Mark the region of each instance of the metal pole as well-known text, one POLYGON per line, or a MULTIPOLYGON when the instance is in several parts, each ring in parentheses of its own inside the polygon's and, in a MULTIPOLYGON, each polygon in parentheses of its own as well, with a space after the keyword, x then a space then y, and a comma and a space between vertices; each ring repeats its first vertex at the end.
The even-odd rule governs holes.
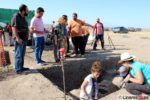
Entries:
POLYGON ((110 48, 112 46, 114 47, 114 51, 116 49, 114 44, 110 36, 109 37, 109 33, 107 32, 109 44, 110 44, 110 48))
POLYGON ((65 80, 65 76, 64 63, 62 58, 61 63, 62 68, 63 80, 63 84, 64 92, 64 96, 65 100, 66 100, 66 91, 65 80))
POLYGON ((65 79, 65 72, 64 67, 65 53, 65 49, 63 48, 62 47, 59 51, 61 59, 61 65, 62 69, 63 81, 64 95, 64 100, 66 100, 66 92, 65 79))

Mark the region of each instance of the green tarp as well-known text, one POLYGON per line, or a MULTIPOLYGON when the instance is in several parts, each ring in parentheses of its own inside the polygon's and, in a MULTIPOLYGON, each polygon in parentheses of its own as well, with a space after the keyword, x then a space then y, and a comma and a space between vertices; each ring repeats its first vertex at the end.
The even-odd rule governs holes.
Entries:
MULTIPOLYGON (((14 14, 15 14, 19 11, 18 10, 12 9, 8 9, 0 8, 0 22, 7 23, 11 23, 11 20, 14 14)), ((28 14, 27 19, 27 20, 29 24, 31 20, 34 15, 34 11, 29 11, 29 16, 28 14)))

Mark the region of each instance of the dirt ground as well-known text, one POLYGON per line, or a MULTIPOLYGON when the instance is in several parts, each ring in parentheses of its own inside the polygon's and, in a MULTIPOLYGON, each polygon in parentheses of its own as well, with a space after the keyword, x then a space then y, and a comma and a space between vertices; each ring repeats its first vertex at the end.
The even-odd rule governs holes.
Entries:
MULTIPOLYGON (((25 61, 25 66, 34 70, 30 73, 32 74, 22 75, 20 76, 15 74, 14 70, 7 73, 2 72, 2 68, 0 68, 0 100, 63 100, 63 92, 53 83, 45 78, 42 74, 38 73, 36 69, 45 69, 55 65, 53 57, 53 53, 52 49, 49 48, 51 47, 47 47, 43 53, 43 57, 42 57, 47 63, 47 65, 43 67, 37 66, 35 61, 34 58, 34 54, 33 49, 29 48, 28 46, 25 61)), ((112 56, 119 56, 121 52, 122 53, 125 52, 129 52, 137 57, 137 60, 139 60, 148 64, 150 64, 150 51, 149 53, 150 47, 150 31, 144 31, 140 32, 133 32, 126 34, 115 34, 111 32, 105 32, 105 46, 106 50, 105 51, 101 50, 100 43, 97 51, 93 51, 90 49, 92 49, 91 45, 87 45, 88 52, 85 56, 85 58, 72 58, 67 60, 67 61, 71 61, 76 60, 76 61, 84 59, 91 59, 95 57, 95 56, 102 59, 106 59, 112 56), (113 42, 115 46, 116 50, 114 50, 111 46, 110 48, 109 37, 110 35, 110 38, 113 42)), ((10 51, 10 55, 12 64, 11 66, 13 66, 14 59, 13 58, 13 51, 14 47, 5 47, 5 49, 10 51)), ((102 100, 111 100, 110 98, 113 96, 113 98, 118 99, 115 94, 114 95, 112 95, 108 98, 102 100)), ((73 100, 73 97, 69 96, 67 97, 68 99, 66 100, 73 100)), ((125 93, 126 95, 126 92, 117 92, 117 94, 121 93, 119 94, 125 93)))

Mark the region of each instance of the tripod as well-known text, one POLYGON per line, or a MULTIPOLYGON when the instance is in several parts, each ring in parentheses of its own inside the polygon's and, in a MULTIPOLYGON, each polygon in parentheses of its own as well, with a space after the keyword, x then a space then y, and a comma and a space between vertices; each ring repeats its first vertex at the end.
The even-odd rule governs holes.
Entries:
POLYGON ((108 32, 107 33, 108 39, 110 47, 113 47, 115 51, 115 49, 116 49, 114 44, 108 32))

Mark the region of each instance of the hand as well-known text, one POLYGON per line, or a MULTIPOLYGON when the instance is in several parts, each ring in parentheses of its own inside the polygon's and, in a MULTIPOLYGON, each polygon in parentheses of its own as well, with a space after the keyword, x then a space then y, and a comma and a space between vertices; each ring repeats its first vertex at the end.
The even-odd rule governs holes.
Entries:
POLYGON ((57 43, 54 43, 54 47, 57 48, 57 43))
POLYGON ((50 31, 49 30, 45 30, 45 33, 50 33, 50 31))
POLYGON ((124 80, 124 82, 128 82, 130 80, 131 76, 129 73, 124 80))
POLYGON ((83 37, 86 35, 82 34, 82 38, 83 37))
POLYGON ((44 34, 44 32, 40 31, 38 31, 37 34, 44 34))
POLYGON ((87 100, 89 99, 87 93, 85 92, 83 92, 83 98, 87 100))
POLYGON ((131 76, 129 73, 126 78, 129 78, 127 79, 131 78, 131 76))
POLYGON ((23 44, 23 40, 19 38, 16 39, 16 40, 18 44, 23 44))

